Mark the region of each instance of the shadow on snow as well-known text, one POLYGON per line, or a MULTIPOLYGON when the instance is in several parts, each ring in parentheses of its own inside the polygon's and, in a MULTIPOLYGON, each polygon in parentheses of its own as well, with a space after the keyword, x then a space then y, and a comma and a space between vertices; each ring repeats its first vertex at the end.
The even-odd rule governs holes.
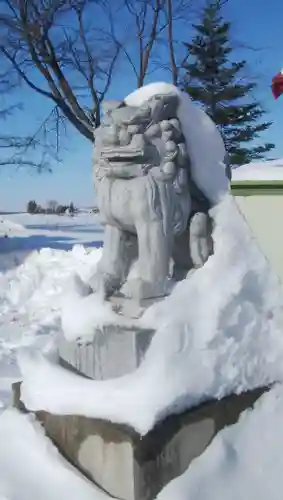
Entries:
POLYGON ((54 224, 48 225, 44 224, 40 225, 41 224, 26 224, 25 227, 30 230, 42 230, 67 232, 84 233, 95 234, 104 232, 103 228, 98 226, 82 225, 81 226, 73 224, 74 225, 54 224))
POLYGON ((43 248, 50 248, 60 250, 71 250, 75 244, 81 244, 86 247, 96 248, 100 248, 103 244, 103 240, 93 241, 94 240, 80 242, 76 238, 64 236, 56 235, 49 236, 45 235, 31 235, 22 237, 16 236, 10 236, 6 238, 0 236, 0 253, 6 253, 18 251, 30 251, 39 250, 43 248))

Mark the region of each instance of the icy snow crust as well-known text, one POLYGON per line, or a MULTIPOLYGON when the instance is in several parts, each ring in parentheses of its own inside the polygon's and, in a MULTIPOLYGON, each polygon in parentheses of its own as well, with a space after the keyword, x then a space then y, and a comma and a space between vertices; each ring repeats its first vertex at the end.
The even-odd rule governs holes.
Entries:
MULTIPOLYGON (((22 390, 23 402, 32 410, 44 409, 56 414, 77 414, 107 419, 112 421, 129 424, 142 434, 147 433, 159 419, 172 412, 179 412, 211 397, 220 398, 232 392, 239 392, 283 379, 283 344, 282 327, 283 323, 281 287, 252 236, 232 197, 228 195, 212 212, 215 222, 214 240, 215 244, 215 253, 202 268, 189 275, 187 279, 177 285, 171 296, 162 302, 151 307, 143 318, 143 324, 156 328, 156 333, 143 362, 136 372, 114 380, 100 381, 90 381, 70 373, 54 365, 37 353, 30 355, 27 351, 20 355, 20 364, 24 379, 22 390)), ((89 303, 89 316, 93 325, 94 318, 93 309, 89 303)), ((66 264, 71 257, 66 254, 66 264)))

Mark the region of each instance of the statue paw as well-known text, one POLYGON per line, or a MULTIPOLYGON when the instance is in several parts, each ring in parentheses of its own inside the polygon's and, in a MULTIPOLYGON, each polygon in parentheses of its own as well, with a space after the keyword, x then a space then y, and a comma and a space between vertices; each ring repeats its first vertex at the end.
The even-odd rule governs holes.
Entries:
POLYGON ((89 280, 89 284, 93 292, 98 294, 104 298, 111 296, 116 290, 120 288, 121 284, 120 280, 117 276, 106 273, 101 271, 97 271, 95 275, 89 280))
POLYGON ((195 214, 191 220, 190 227, 190 251, 192 260, 194 267, 198 268, 203 266, 213 252, 213 243, 211 221, 208 215, 200 212, 195 214))
POLYGON ((92 289, 89 284, 85 282, 81 279, 79 275, 75 274, 72 281, 72 286, 76 294, 82 297, 85 297, 91 294, 92 293, 92 289))
POLYGON ((210 237, 206 237, 204 238, 200 238, 191 243, 191 256, 194 267, 197 268, 202 267, 206 262, 212 253, 211 248, 212 245, 210 237))

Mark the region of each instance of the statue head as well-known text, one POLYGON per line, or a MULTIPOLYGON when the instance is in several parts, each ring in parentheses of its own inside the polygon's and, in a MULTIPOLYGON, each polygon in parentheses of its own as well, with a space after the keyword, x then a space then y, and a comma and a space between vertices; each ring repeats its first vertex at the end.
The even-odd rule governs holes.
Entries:
POLYGON ((128 105, 123 101, 107 102, 104 107, 104 117, 101 127, 96 131, 96 135, 99 139, 99 147, 97 153, 99 178, 103 177, 103 170, 108 177, 122 177, 121 165, 126 178, 132 178, 136 176, 144 175, 150 171, 164 180, 176 178, 177 189, 182 189, 187 182, 189 163, 185 141, 177 115, 179 103, 179 97, 175 94, 156 94, 139 106, 128 105), (180 168, 184 169, 180 176, 177 175, 180 168), (134 170, 135 164, 139 164, 139 169, 134 170), (124 170, 131 167, 131 172, 124 170))

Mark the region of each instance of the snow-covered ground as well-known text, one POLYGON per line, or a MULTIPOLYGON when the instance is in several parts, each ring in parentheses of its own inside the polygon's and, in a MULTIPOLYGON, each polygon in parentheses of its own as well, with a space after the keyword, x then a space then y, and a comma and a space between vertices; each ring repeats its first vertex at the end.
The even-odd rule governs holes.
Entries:
POLYGON ((11 214, 8 217, 0 215, 0 225, 1 253, 5 252, 10 252, 14 246, 16 250, 29 251, 47 247, 52 249, 69 250, 78 243, 91 247, 96 247, 101 246, 103 239, 103 230, 99 224, 98 216, 93 214, 80 214, 73 217, 68 216, 46 215, 32 215, 23 213, 11 214), (13 237, 3 242, 5 234, 13 237))
POLYGON ((55 448, 44 436, 39 424, 34 423, 32 417, 20 415, 16 410, 7 409, 11 401, 11 383, 21 379, 17 361, 17 351, 24 347, 31 346, 41 352, 52 354, 53 340, 60 323, 60 300, 69 278, 76 271, 83 277, 95 266, 100 254, 99 248, 103 243, 103 232, 97 216, 89 214, 80 214, 72 218, 67 216, 33 215, 21 213, 0 215, 0 407, 2 411, 0 417, 0 500, 55 500, 63 498, 70 500, 104 500, 107 496, 100 492, 68 464, 64 461, 55 448))
POLYGON ((16 359, 16 352, 19 347, 33 344, 37 347, 43 348, 48 345, 52 336, 58 327, 60 312, 60 304, 58 300, 62 295, 66 280, 77 270, 82 274, 94 266, 99 256, 99 250, 95 249, 101 247, 103 240, 103 232, 96 215, 79 215, 73 218, 66 216, 54 216, 19 214, 12 214, 7 217, 0 216, 0 405, 6 404, 10 397, 10 386, 15 377, 20 377, 16 359))

